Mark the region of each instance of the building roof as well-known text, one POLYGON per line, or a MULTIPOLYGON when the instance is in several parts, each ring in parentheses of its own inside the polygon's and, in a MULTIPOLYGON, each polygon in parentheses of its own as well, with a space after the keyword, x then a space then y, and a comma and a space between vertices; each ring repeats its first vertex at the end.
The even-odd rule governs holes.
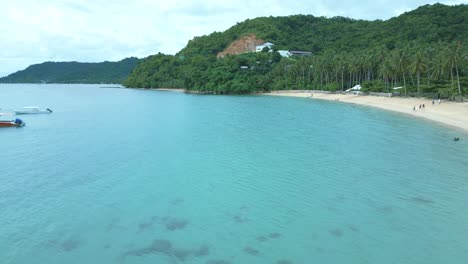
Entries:
POLYGON ((290 51, 290 54, 293 55, 305 56, 309 56, 313 54, 311 52, 303 51, 290 51))
POLYGON ((259 45, 255 46, 257 47, 261 47, 274 46, 274 44, 269 42, 266 42, 266 43, 259 45))

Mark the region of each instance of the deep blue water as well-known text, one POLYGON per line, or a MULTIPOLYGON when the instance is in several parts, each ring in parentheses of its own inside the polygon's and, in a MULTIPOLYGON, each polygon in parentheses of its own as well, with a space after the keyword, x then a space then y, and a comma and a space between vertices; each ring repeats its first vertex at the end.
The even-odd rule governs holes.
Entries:
POLYGON ((120 89, 103 89, 96 85, 0 85, 0 106, 3 110, 33 105, 52 108, 52 115, 24 115, 25 128, 0 128, 0 262, 9 264, 118 263, 133 264, 142 263, 258 263, 263 264, 356 263, 403 264, 468 263, 468 136, 458 131, 426 121, 376 109, 307 99, 260 96, 202 96, 156 91, 120 89), (459 143, 451 141, 456 136, 463 138, 459 143))

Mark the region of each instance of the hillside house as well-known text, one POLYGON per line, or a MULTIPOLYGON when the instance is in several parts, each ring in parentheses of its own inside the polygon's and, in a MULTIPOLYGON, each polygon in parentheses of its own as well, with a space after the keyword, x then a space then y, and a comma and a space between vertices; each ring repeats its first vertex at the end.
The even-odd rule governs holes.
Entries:
MULTIPOLYGON (((278 53, 283 57, 289 58, 294 56, 307 57, 312 55, 312 53, 311 52, 303 51, 298 51, 282 50, 278 50, 278 53)), ((256 45, 255 47, 255 51, 258 52, 262 52, 265 47, 266 47, 270 50, 268 51, 271 52, 273 51, 274 44, 270 42, 266 42, 266 43, 260 45, 256 45)))
POLYGON ((303 51, 289 51, 291 57, 292 56, 298 56, 307 57, 312 55, 312 53, 311 52, 303 51))
POLYGON ((263 51, 264 48, 267 47, 271 50, 273 49, 274 44, 270 42, 266 42, 266 43, 259 45, 256 46, 256 52, 260 52, 263 51))
POLYGON ((289 50, 278 50, 278 52, 282 57, 289 58, 291 55, 289 50))

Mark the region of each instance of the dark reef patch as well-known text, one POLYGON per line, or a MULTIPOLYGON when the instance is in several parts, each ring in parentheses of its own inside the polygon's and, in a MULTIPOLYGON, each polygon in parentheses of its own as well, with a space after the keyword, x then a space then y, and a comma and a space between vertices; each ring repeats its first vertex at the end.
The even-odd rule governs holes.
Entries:
POLYGON ((167 255, 172 256, 173 246, 172 248, 172 243, 168 240, 163 240, 155 239, 149 246, 142 248, 128 251, 124 253, 124 257, 127 256, 144 256, 144 255, 160 253, 167 255))
POLYGON ((206 256, 210 254, 210 249, 208 245, 204 245, 200 246, 197 250, 196 248, 193 252, 194 256, 199 257, 201 257, 206 256))
POLYGON ((226 260, 210 260, 205 263, 207 264, 230 264, 232 263, 226 260))
POLYGON ((337 237, 342 237, 343 235, 343 231, 341 229, 337 228, 335 229, 329 230, 329 233, 334 236, 337 237))
POLYGON ((168 216, 164 217, 153 216, 151 219, 140 222, 138 226, 138 232, 140 232, 153 228, 154 225, 157 224, 163 225, 167 230, 173 231, 183 229, 188 225, 188 221, 184 219, 171 217, 168 216))
POLYGON ((149 219, 150 220, 145 220, 139 223, 138 225, 138 229, 137 233, 144 232, 142 231, 147 231, 148 229, 152 229, 154 227, 155 223, 159 223, 158 222, 159 217, 155 216, 154 216, 149 219))
POLYGON ((249 208, 245 205, 243 205, 235 209, 225 214, 230 218, 235 222, 238 223, 245 223, 249 221, 251 221, 246 217, 246 213, 247 215, 249 208))
POLYGON ((388 214, 393 213, 393 209, 394 210, 392 206, 391 206, 388 205, 384 206, 377 208, 379 211, 385 214, 388 214))
POLYGON ((318 247, 314 249, 319 253, 324 253, 325 251, 325 249, 320 247, 318 247))
POLYGON ((148 221, 139 223, 138 227, 139 231, 137 232, 141 232, 145 230, 153 227, 154 223, 154 221, 152 220, 148 221))
POLYGON ((150 249, 153 251, 158 253, 162 253, 170 255, 172 253, 173 247, 171 241, 167 240, 161 240, 157 239, 153 241, 149 248, 150 249))
POLYGON ((167 230, 173 231, 185 228, 188 223, 188 221, 184 219, 170 218, 166 218, 168 219, 164 220, 164 224, 167 230))
POLYGON ((178 197, 173 200, 171 202, 172 205, 179 205, 183 203, 185 201, 183 200, 185 199, 178 197))
POLYGON ((77 237, 70 237, 61 243, 60 246, 61 250, 68 252, 77 249, 80 245, 81 247, 82 241, 77 237))
POLYGON ((173 254, 178 260, 183 261, 187 260, 190 256, 192 253, 192 251, 187 249, 182 249, 183 248, 179 249, 175 249, 173 250, 173 254))
POLYGON ((261 253, 257 250, 249 246, 246 247, 242 250, 247 254, 252 256, 256 256, 260 254, 261 253))
POLYGON ((273 239, 280 238, 282 235, 280 233, 274 232, 275 233, 271 233, 267 236, 269 236, 269 238, 273 239))
POLYGON ((419 196, 415 196, 417 197, 413 197, 412 196, 411 201, 419 204, 433 204, 434 202, 433 200, 419 196))
POLYGON ((55 247, 61 242, 59 240, 55 239, 50 239, 41 244, 46 248, 50 248, 55 247))
POLYGON ((110 232, 116 229, 123 230, 127 229, 123 226, 119 225, 119 220, 120 222, 119 218, 115 218, 113 219, 112 219, 110 223, 106 226, 106 231, 109 232, 110 232))
POLYGON ((353 225, 348 225, 348 227, 351 231, 355 232, 359 232, 360 230, 357 226, 353 225))
POLYGON ((284 260, 279 260, 275 263, 278 264, 293 264, 293 262, 289 260, 286 260, 282 259, 284 260))
POLYGON ((318 234, 316 233, 312 233, 311 235, 311 239, 315 240, 319 238, 318 234))
POLYGON ((274 232, 275 233, 271 233, 266 235, 261 235, 256 237, 256 240, 260 242, 265 242, 270 240, 271 239, 276 239, 281 237, 282 235, 280 233, 274 232))
POLYGON ((235 215, 233 216, 232 217, 232 218, 235 222, 240 223, 244 223, 249 221, 246 217, 239 215, 235 215))
POLYGON ((166 256, 170 258, 174 258, 178 260, 183 262, 187 260, 192 257, 203 257, 209 255, 209 247, 206 245, 201 245, 200 247, 193 249, 179 248, 174 246, 172 242, 168 240, 155 239, 151 244, 145 247, 127 251, 121 256, 124 258, 128 256, 138 256, 138 257, 151 254, 161 254, 166 256))
POLYGON ((47 248, 52 248, 60 251, 67 252, 73 251, 80 247, 84 242, 79 238, 81 237, 74 235, 76 236, 71 236, 65 239, 66 240, 54 239, 50 239, 43 243, 43 246, 47 248))

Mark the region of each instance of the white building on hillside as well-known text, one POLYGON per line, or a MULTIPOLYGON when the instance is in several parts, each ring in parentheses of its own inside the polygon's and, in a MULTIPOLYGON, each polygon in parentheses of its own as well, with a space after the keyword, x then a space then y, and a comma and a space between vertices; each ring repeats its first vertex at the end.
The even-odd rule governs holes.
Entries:
POLYGON ((278 53, 283 57, 289 58, 291 55, 290 51, 288 50, 278 50, 278 53))
POLYGON ((267 42, 261 45, 257 45, 256 48, 256 52, 260 52, 263 51, 264 48, 267 47, 271 50, 273 49, 274 44, 269 42, 267 42))

